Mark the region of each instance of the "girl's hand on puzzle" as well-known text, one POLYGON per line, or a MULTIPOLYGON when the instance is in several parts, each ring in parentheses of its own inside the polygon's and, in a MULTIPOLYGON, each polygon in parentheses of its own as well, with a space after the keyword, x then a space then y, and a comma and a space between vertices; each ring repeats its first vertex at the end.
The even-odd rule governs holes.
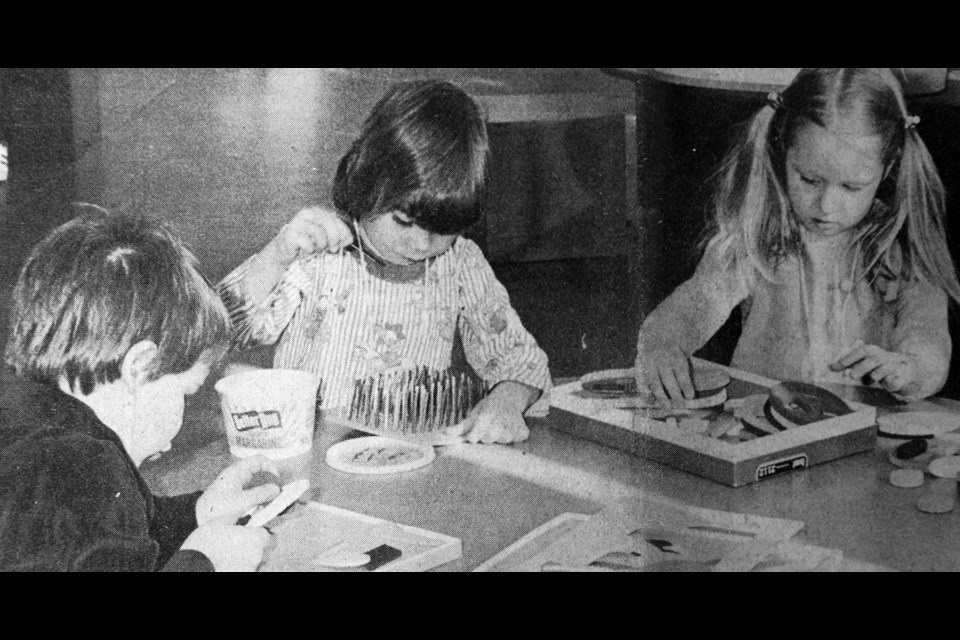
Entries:
POLYGON ((496 385, 486 397, 482 399, 472 411, 469 417, 461 423, 446 430, 447 435, 463 436, 467 442, 474 443, 481 442, 485 444, 507 444, 524 441, 529 438, 530 433, 522 414, 533 401, 537 390, 521 383, 505 381, 496 385))
POLYGON ((278 485, 271 483, 261 485, 245 490, 244 486, 250 482, 256 473, 263 472, 279 475, 275 463, 261 455, 244 459, 226 468, 204 492, 196 503, 196 514, 198 527, 216 521, 234 523, 252 508, 270 501, 281 493, 278 485))
POLYGON ((264 249, 260 254, 266 259, 285 266, 288 265, 300 256, 305 256, 324 251, 335 253, 353 242, 353 234, 350 228, 334 211, 319 207, 310 207, 300 211, 284 226, 278 234, 264 249))
POLYGON ((860 345, 849 352, 834 363, 830 365, 830 369, 835 372, 846 371, 846 375, 860 382, 866 378, 871 382, 878 382, 888 391, 895 393, 901 392, 914 382, 915 372, 913 360, 909 357, 900 353, 887 351, 875 345, 860 345))
POLYGON ((271 541, 272 535, 263 527, 246 527, 223 523, 202 525, 191 533, 182 545, 180 550, 194 550, 202 553, 211 561, 216 572, 229 572, 256 571, 263 558, 265 549, 271 541))
POLYGON ((635 366, 637 374, 637 389, 642 394, 646 391, 648 397, 651 393, 657 404, 666 407, 675 406, 679 408, 685 406, 684 399, 694 399, 695 391, 691 376, 691 364, 689 359, 677 345, 664 345, 639 350, 635 366))

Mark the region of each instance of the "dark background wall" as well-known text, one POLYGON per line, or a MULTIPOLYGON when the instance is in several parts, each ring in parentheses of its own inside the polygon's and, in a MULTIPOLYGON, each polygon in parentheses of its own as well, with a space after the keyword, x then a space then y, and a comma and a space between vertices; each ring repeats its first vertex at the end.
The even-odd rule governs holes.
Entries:
MULTIPOLYGON (((75 99, 75 124, 89 133, 79 142, 77 195, 112 209, 133 208, 172 221, 193 244, 215 278, 221 276, 269 239, 300 206, 329 201, 329 188, 338 161, 358 133, 364 117, 392 82, 427 77, 447 78, 475 94, 554 91, 559 83, 581 91, 592 86, 622 95, 631 94, 627 86, 594 70, 563 70, 567 78, 552 77, 549 69, 203 69, 99 70, 71 70, 75 99)), ((580 243, 545 242, 543 236, 554 236, 552 225, 591 208, 602 217, 623 195, 623 169, 602 160, 611 145, 622 145, 622 136, 601 123, 529 123, 493 124, 495 185, 501 185, 491 202, 486 230, 496 260, 541 259, 589 255, 582 244, 603 245, 606 226, 597 225, 580 243)), ((623 152, 608 157, 622 159, 623 152)))
POLYGON ((170 221, 194 249, 212 280, 217 280, 266 243, 301 206, 329 201, 329 187, 337 164, 376 101, 394 81, 422 78, 446 78, 476 96, 489 118, 492 144, 491 196, 483 223, 469 233, 485 247, 524 321, 549 353, 554 375, 571 375, 632 361, 636 314, 630 302, 631 287, 621 276, 628 269, 624 111, 633 111, 633 86, 594 69, 5 69, 0 77, 0 104, 11 147, 11 191, 0 222, 7 288, 30 246, 73 213, 67 206, 72 201, 92 202, 112 210, 132 210, 170 221))

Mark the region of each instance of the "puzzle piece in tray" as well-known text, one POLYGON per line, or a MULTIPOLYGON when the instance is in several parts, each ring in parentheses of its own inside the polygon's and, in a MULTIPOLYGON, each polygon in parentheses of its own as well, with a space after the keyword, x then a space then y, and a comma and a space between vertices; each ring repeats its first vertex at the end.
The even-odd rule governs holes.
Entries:
POLYGON ((679 418, 678 425, 679 429, 689 434, 700 435, 707 435, 710 425, 710 421, 706 419, 691 417, 679 418))
POLYGON ((710 423, 708 434, 711 437, 716 439, 726 435, 735 436, 743 427, 741 421, 734 415, 727 412, 723 412, 714 418, 710 423))

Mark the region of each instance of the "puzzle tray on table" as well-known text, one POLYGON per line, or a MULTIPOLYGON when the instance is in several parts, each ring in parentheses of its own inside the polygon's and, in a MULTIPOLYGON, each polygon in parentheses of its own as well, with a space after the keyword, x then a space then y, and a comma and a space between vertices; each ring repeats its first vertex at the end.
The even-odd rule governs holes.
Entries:
MULTIPOLYGON (((401 556, 377 568, 375 572, 415 572, 426 571, 463 557, 461 539, 444 534, 382 519, 313 501, 301 505, 300 509, 283 518, 286 526, 303 524, 290 530, 274 525, 274 532, 279 538, 272 554, 268 554, 260 571, 344 571, 344 569, 327 569, 312 565, 309 560, 324 550, 323 539, 340 541, 361 550, 387 544, 401 551, 401 556)), ((365 567, 345 569, 351 571, 366 571, 365 567)))
MULTIPOLYGON (((848 401, 853 413, 736 444, 681 430, 632 410, 611 408, 611 402, 576 396, 581 389, 579 380, 553 388, 551 395, 551 426, 561 431, 593 441, 734 487, 739 487, 787 472, 804 468, 873 449, 877 441, 876 408, 848 401)), ((729 374, 733 381, 728 389, 730 398, 741 398, 754 393, 765 393, 766 385, 757 383, 758 376, 699 360, 698 365, 713 366, 729 374)))

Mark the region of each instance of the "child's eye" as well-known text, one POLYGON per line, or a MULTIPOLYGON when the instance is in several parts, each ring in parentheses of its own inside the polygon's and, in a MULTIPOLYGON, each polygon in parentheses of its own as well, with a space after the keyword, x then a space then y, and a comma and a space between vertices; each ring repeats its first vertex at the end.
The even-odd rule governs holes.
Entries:
POLYGON ((844 189, 849 192, 856 192, 860 191, 864 188, 863 187, 859 185, 845 184, 844 189))
POLYGON ((807 177, 801 174, 800 177, 801 181, 805 184, 812 185, 818 184, 819 180, 812 178, 807 177))
POLYGON ((394 222, 398 225, 402 227, 412 227, 415 223, 411 220, 404 217, 400 217, 399 215, 395 214, 393 216, 394 222))

